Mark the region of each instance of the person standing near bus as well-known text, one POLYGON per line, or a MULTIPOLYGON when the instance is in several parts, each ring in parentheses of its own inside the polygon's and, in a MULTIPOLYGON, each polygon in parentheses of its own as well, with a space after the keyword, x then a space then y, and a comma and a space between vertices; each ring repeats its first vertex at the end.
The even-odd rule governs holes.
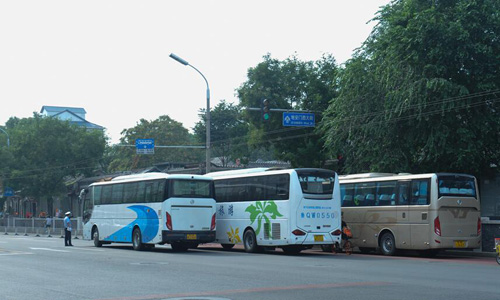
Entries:
POLYGON ((71 242, 72 227, 71 222, 71 212, 69 211, 65 213, 64 223, 65 233, 65 246, 73 246, 71 242))

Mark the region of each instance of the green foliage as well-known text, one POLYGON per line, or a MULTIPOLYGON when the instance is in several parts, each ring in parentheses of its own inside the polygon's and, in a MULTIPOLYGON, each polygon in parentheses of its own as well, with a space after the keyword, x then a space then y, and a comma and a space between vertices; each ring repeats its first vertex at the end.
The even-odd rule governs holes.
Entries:
POLYGON ((182 126, 182 123, 176 121, 165 115, 151 121, 141 119, 136 126, 122 131, 122 137, 120 141, 122 145, 131 145, 131 147, 120 147, 116 146, 107 150, 106 158, 109 162, 108 171, 122 171, 150 167, 157 163, 172 162, 183 162, 190 163, 203 161, 204 149, 160 148, 155 148, 155 155, 140 155, 136 154, 135 139, 155 139, 155 146, 179 146, 183 145, 188 146, 196 145, 193 135, 189 133, 187 129, 182 126))
POLYGON ((500 157, 500 119, 498 102, 500 82, 500 2, 494 0, 472 1, 445 1, 402 0, 393 2, 381 10, 375 20, 379 22, 370 36, 353 59, 347 62, 339 80, 340 91, 329 107, 323 124, 326 146, 335 154, 342 154, 346 159, 344 167, 345 173, 370 171, 393 172, 435 172, 444 171, 463 172, 475 174, 488 172, 492 163, 498 164, 500 157))
MULTIPOLYGON (((239 108, 232 104, 222 100, 218 105, 211 110, 211 157, 223 157, 224 167, 230 161, 240 158, 244 161, 249 157, 250 153, 247 142, 248 124, 243 121, 242 114, 239 108)), ((205 110, 201 109, 200 120, 194 127, 194 133, 198 142, 206 144, 206 125, 205 110)))
POLYGON ((268 233, 271 237, 271 226, 270 219, 275 219, 278 217, 282 217, 283 215, 279 213, 278 208, 274 201, 257 201, 255 205, 249 205, 244 211, 250 213, 250 220, 252 225, 257 220, 257 229, 255 230, 255 234, 258 235, 262 227, 262 220, 269 225, 269 231, 268 233))
POLYGON ((259 63, 256 67, 249 69, 246 82, 242 84, 237 91, 241 106, 259 108, 263 99, 269 99, 271 111, 269 121, 262 122, 260 113, 253 111, 246 111, 244 115, 250 124, 249 142, 254 148, 262 147, 274 149, 277 158, 291 162, 294 167, 321 167, 327 158, 327 154, 323 150, 323 144, 319 135, 317 135, 314 128, 282 128, 282 112, 273 112, 272 109, 286 109, 315 111, 316 117, 316 123, 321 122, 321 113, 327 108, 329 100, 335 96, 337 91, 336 84, 338 68, 333 56, 326 56, 315 62, 304 62, 294 57, 281 61, 266 55, 263 62, 259 63))
MULTIPOLYGON (((106 139, 102 131, 91 131, 72 125, 68 122, 53 118, 45 117, 35 114, 34 117, 21 119, 12 118, 5 124, 10 136, 11 144, 9 149, 7 169, 2 163, 2 173, 7 184, 17 190, 21 190, 23 195, 37 197, 55 195, 65 191, 64 186, 64 178, 68 176, 75 176, 79 175, 90 176, 94 170, 99 168, 99 162, 105 149, 106 139)), ((6 154, 2 148, 2 156, 6 154)))

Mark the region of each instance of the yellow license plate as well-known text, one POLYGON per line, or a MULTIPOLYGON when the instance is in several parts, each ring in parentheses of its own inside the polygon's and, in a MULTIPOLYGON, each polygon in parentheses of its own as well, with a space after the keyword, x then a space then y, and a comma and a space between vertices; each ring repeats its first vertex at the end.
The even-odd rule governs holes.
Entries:
POLYGON ((465 248, 466 246, 466 242, 462 240, 457 240, 455 241, 454 242, 454 248, 465 248))
POLYGON ((197 235, 195 234, 187 234, 187 237, 186 235, 187 240, 195 240, 197 239, 197 235))
POLYGON ((314 235, 314 241, 317 242, 323 242, 324 240, 324 239, 323 235, 314 235))

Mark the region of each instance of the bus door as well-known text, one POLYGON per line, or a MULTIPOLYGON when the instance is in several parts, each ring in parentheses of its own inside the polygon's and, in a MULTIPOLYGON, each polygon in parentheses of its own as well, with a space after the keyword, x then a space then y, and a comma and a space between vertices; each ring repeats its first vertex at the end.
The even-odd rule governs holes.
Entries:
POLYGON ((429 191, 430 189, 430 183, 429 179, 414 179, 412 182, 410 196, 409 219, 411 230, 411 241, 412 249, 428 249, 430 244, 430 220, 431 216, 429 215, 430 211, 429 207, 430 195, 429 191))
POLYGON ((409 205, 411 182, 409 179, 404 181, 399 181, 397 191, 397 202, 396 233, 395 240, 397 248, 409 248, 411 244, 411 231, 409 213, 409 205))

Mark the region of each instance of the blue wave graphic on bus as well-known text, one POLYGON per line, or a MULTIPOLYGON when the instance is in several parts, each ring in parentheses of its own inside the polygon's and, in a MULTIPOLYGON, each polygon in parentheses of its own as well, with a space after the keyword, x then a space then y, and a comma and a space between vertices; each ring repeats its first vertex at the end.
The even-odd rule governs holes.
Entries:
POLYGON ((135 220, 123 228, 114 233, 105 239, 106 241, 121 242, 132 242, 132 230, 136 225, 140 227, 142 238, 142 242, 146 243, 154 239, 158 232, 159 226, 159 221, 158 216, 154 209, 150 207, 141 205, 135 205, 127 207, 137 213, 137 218, 135 220))

